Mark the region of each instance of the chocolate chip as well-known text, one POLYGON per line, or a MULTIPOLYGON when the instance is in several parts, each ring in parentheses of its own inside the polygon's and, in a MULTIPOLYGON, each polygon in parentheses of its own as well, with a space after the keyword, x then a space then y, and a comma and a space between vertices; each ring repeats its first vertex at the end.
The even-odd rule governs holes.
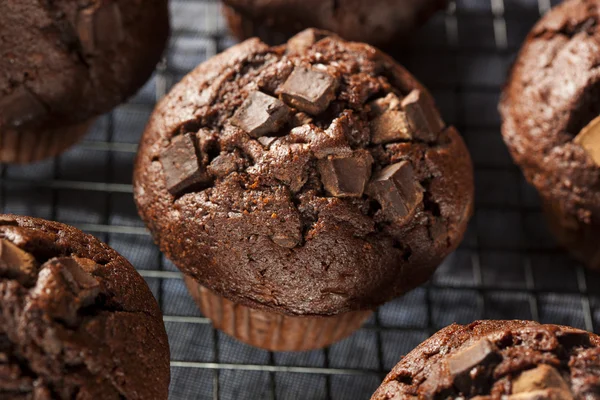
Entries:
POLYGON ((285 235, 275 235, 272 237, 272 241, 279 246, 286 248, 294 248, 299 242, 299 240, 300 239, 285 235))
POLYGON ((289 53, 303 53, 311 47, 317 42, 323 39, 332 35, 330 32, 316 29, 306 29, 289 39, 287 43, 286 51, 289 53))
POLYGON ((542 364, 535 368, 523 372, 513 381, 512 388, 512 393, 514 394, 526 392, 531 392, 544 389, 555 389, 569 391, 569 387, 558 371, 554 368, 546 364, 542 364))
POLYGON ((413 168, 409 161, 402 161, 385 168, 376 175, 370 183, 368 189, 369 194, 377 200, 382 207, 382 211, 387 218, 397 223, 402 224, 411 216, 417 207, 423 201, 423 189, 416 179, 413 168))
POLYGON ((330 103, 335 97, 335 91, 337 87, 337 80, 326 72, 297 66, 281 88, 281 94, 284 101, 299 110, 312 115, 317 115, 326 110, 330 103))
POLYGON ((63 275, 76 295, 79 307, 86 307, 92 304, 100 293, 100 282, 91 274, 98 266, 96 263, 89 259, 74 257, 56 258, 55 260, 65 268, 63 275))
POLYGON ((402 101, 402 106, 407 116, 414 137, 424 141, 431 142, 435 141, 444 127, 444 124, 431 99, 422 91, 415 89, 407 96, 402 101))
POLYGON ((256 91, 249 96, 235 113, 231 120, 232 124, 247 132, 252 137, 257 138, 277 131, 289 120, 290 114, 290 110, 281 100, 258 91, 256 91))
POLYGON ((402 111, 394 110, 388 110, 370 122, 372 134, 371 142, 375 144, 384 144, 396 141, 407 140, 412 140, 412 133, 406 113, 402 111))
POLYGON ((72 327, 76 326, 78 321, 78 310, 94 303, 101 291, 100 283, 89 273, 98 266, 91 260, 74 257, 52 258, 42 265, 36 284, 32 292, 32 307, 40 309, 52 317, 72 327))
POLYGON ((337 197, 358 197, 362 196, 371 174, 371 167, 373 160, 367 151, 355 151, 352 155, 346 156, 328 156, 327 158, 319 160, 317 164, 323 185, 326 191, 331 195, 337 197))
POLYGON ((81 45, 85 52, 90 53, 109 48, 120 42, 124 39, 124 31, 122 17, 117 1, 105 0, 98 5, 83 9, 79 11, 77 19, 77 32, 81 45))
POLYGON ((42 118, 48 113, 45 107, 35 94, 25 87, 21 86, 8 95, 0 97, 0 125, 6 125, 14 128, 18 128, 42 118))
POLYGON ((496 351, 495 346, 487 339, 481 339, 470 346, 457 352, 448 359, 448 369, 453 379, 454 384, 463 394, 470 395, 482 394, 490 384, 486 381, 491 372, 486 367, 493 365, 500 361, 501 357, 496 351))
POLYGON ((238 158, 235 154, 231 153, 225 153, 216 157, 207 168, 208 173, 214 176, 219 177, 224 177, 237 170, 238 167, 236 162, 238 158))
POLYGON ((191 134, 177 136, 172 139, 170 145, 160 154, 160 161, 163 167, 167 189, 171 194, 176 195, 196 185, 209 182, 209 178, 201 164, 197 156, 194 141, 191 134))
POLYGON ((0 239, 0 275, 15 279, 20 283, 26 286, 34 285, 38 268, 38 264, 34 256, 21 249, 6 239, 0 239))
POLYGON ((369 104, 371 111, 371 116, 378 116, 389 110, 401 110, 401 101, 396 94, 392 93, 388 93, 385 97, 377 99, 373 101, 369 104))
POLYGON ((267 149, 269 149, 272 144, 279 138, 277 137, 262 136, 257 140, 267 149))
POLYGON ((574 143, 580 145, 586 152, 595 163, 596 165, 600 166, 600 117, 597 117, 581 130, 579 134, 574 138, 574 143))

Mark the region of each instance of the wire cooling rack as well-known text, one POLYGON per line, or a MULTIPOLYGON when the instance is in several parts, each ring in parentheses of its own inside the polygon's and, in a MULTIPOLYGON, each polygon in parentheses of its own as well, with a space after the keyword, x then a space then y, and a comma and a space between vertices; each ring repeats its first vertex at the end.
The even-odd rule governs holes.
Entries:
POLYGON ((0 209, 5 212, 36 216, 69 223, 98 236, 128 258, 145 277, 162 308, 170 342, 172 359, 170 399, 369 399, 385 374, 404 355, 435 331, 455 321, 463 324, 481 318, 519 318, 571 325, 593 331, 600 326, 600 276, 585 271, 558 248, 545 227, 535 191, 525 183, 519 170, 513 165, 499 134, 499 116, 496 110, 500 89, 522 40, 535 21, 555 3, 548 0, 453 0, 445 13, 439 13, 399 51, 401 61, 432 90, 446 120, 460 129, 471 151, 476 171, 476 211, 462 247, 445 261, 429 284, 381 307, 372 319, 352 337, 321 351, 292 354, 274 353, 250 348, 213 329, 209 321, 203 318, 187 293, 177 269, 160 254, 137 216, 132 197, 132 166, 137 143, 155 103, 176 82, 199 63, 232 45, 216 0, 173 0, 171 6, 174 31, 167 54, 152 80, 131 101, 99 119, 85 141, 57 159, 29 166, 0 166, 0 209))

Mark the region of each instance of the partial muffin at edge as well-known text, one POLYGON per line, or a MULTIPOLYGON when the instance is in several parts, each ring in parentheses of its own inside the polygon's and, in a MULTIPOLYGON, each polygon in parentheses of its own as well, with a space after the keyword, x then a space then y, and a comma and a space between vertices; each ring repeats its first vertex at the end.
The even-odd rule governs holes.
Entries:
POLYGON ((0 291, 2 298, 0 305, 0 368, 4 377, 0 382, 0 397, 12 399, 39 398, 71 399, 76 398, 121 399, 167 399, 170 373, 169 366, 169 346, 160 310, 145 281, 125 259, 110 248, 93 237, 67 225, 28 217, 0 215, 0 291))

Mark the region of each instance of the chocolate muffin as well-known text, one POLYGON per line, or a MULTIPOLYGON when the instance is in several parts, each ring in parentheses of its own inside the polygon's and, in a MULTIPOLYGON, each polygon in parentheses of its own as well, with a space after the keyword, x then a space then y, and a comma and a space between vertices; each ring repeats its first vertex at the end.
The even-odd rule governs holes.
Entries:
POLYGON ((600 399, 600 337, 592 333, 569 327, 554 325, 543 325, 529 321, 479 321, 463 326, 454 324, 443 329, 417 347, 396 365, 370 400, 415 399, 478 399, 537 400, 548 399, 555 400, 600 399))
MULTIPOLYGON (((261 315, 254 328, 265 325, 265 321, 280 321, 273 313, 299 318, 294 320, 316 335, 335 315, 347 323, 330 325, 341 332, 321 333, 328 337, 305 341, 279 331, 283 323, 269 322, 268 329, 277 349, 303 350, 306 346, 320 347, 351 332, 369 314, 366 311, 404 293, 427 280, 438 265, 460 243, 473 208, 472 164, 463 140, 454 128, 445 126, 427 90, 390 58, 367 44, 347 42, 325 31, 305 30, 283 46, 270 47, 258 39, 247 40, 202 64, 176 86, 156 108, 142 139, 134 174, 134 196, 143 219, 160 248, 189 277, 187 286, 201 285, 207 289, 191 288, 202 309, 220 327, 220 321, 239 314, 236 326, 249 320, 249 315, 261 315)), ((228 330, 243 339, 240 332, 253 326, 228 330)))
POLYGON ((100 241, 70 226, 33 218, 0 214, 0 372, 0 399, 167 399, 169 380, 169 348, 160 310, 144 280, 124 258, 100 241))
POLYGON ((600 77, 597 67, 600 63, 600 27, 600 0, 571 0, 559 5, 544 16, 529 34, 515 64, 503 94, 500 109, 503 118, 502 133, 515 162, 521 167, 526 178, 539 191, 552 230, 560 241, 579 259, 592 268, 600 269, 600 249, 598 245, 600 234, 600 124, 597 118, 600 113, 600 77))
POLYGON ((0 162, 19 163, 30 162, 57 155, 82 137, 95 117, 110 110, 135 93, 149 78, 165 47, 169 32, 167 0, 148 0, 141 6, 138 0, 93 0, 77 1, 63 0, 51 1, 22 0, 0 2, 0 24, 2 35, 0 42, 0 124, 0 162))
POLYGON ((368 2, 361 0, 223 0, 223 11, 231 31, 240 41, 255 36, 270 44, 280 44, 293 35, 307 28, 317 28, 332 31, 349 40, 365 42, 389 49, 397 45, 396 41, 422 24, 435 12, 445 7, 448 0, 377 0, 368 2))

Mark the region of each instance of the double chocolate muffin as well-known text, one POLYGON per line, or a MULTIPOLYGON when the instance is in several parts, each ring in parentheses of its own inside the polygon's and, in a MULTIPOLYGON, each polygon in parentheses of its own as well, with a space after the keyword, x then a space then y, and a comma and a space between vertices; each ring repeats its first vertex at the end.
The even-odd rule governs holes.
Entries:
POLYGON ((465 144, 455 129, 444 124, 428 91, 392 59, 367 44, 347 42, 327 31, 307 30, 292 38, 285 46, 271 47, 253 38, 203 63, 183 79, 156 108, 145 131, 135 165, 134 192, 139 212, 163 252, 188 276, 187 283, 205 313, 220 328, 258 346, 281 350, 297 350, 323 346, 354 331, 373 308, 410 290, 427 280, 443 259, 459 245, 472 211, 473 195, 472 165, 465 144), (254 341, 247 332, 261 331, 254 341))
POLYGON ((592 333, 569 327, 554 325, 542 325, 529 321, 477 321, 465 326, 454 324, 443 329, 417 347, 396 365, 373 396, 372 400, 428 399, 527 400, 557 400, 600 399, 600 337, 592 333))
POLYGON ((50 1, 20 0, 0 2, 0 71, 0 162, 19 163, 30 162, 57 155, 83 137, 94 118, 118 105, 136 92, 149 78, 165 47, 169 32, 167 0, 148 0, 141 3, 137 0, 86 0, 78 1, 62 0, 50 1))
POLYGON ((514 159, 522 169, 528 181, 536 187, 542 199, 552 230, 560 241, 591 268, 600 269, 600 249, 598 240, 600 233, 600 122, 597 118, 600 113, 600 13, 600 0, 569 0, 558 6, 545 15, 528 36, 515 64, 502 97, 500 109, 503 119, 502 133, 514 159))
POLYGON ((127 261, 113 250, 93 237, 67 225, 26 217, 0 215, 0 363, 0 399, 104 399, 167 399, 169 380, 169 346, 159 307, 144 280, 127 261))
POLYGON ((396 41, 422 24, 435 12, 445 7, 448 0, 376 0, 372 1, 354 0, 223 0, 223 9, 231 31, 238 39, 242 40, 255 36, 270 44, 281 44, 293 35, 307 28, 325 29, 336 33, 346 39, 370 43, 390 50, 398 45, 396 41))

